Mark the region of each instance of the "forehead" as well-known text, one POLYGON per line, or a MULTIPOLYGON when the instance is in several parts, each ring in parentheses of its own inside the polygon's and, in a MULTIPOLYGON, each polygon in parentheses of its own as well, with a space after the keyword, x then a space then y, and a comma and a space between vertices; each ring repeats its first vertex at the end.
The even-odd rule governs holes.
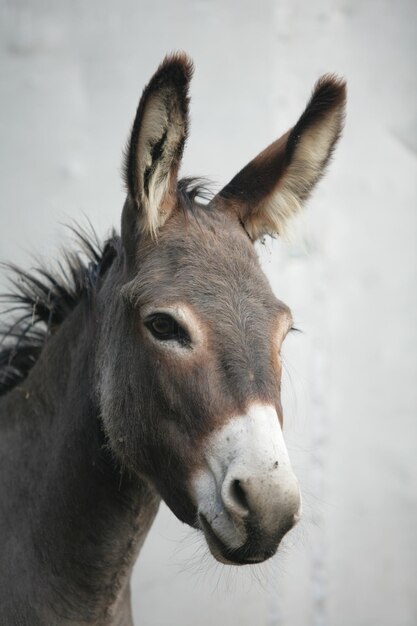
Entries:
POLYGON ((195 210, 191 212, 178 211, 166 224, 159 236, 157 242, 147 242, 140 253, 136 288, 138 299, 143 304, 169 304, 183 301, 195 307, 202 312, 212 314, 214 309, 230 310, 237 314, 236 307, 242 313, 245 309, 254 308, 270 313, 290 314, 288 308, 275 297, 267 280, 260 267, 254 247, 235 216, 218 210, 195 206, 195 210))

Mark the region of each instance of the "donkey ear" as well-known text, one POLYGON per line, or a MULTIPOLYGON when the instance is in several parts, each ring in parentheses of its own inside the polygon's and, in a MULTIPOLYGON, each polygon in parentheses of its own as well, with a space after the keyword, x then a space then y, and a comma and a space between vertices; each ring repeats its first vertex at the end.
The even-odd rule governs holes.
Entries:
POLYGON ((295 126, 261 153, 237 174, 216 197, 236 212, 250 237, 254 240, 269 234, 282 234, 289 218, 300 210, 302 204, 322 175, 343 127, 346 97, 346 83, 333 75, 324 75, 316 84, 311 97, 304 112, 295 126))
POLYGON ((169 216, 175 206, 177 175, 188 130, 188 89, 193 70, 192 61, 183 53, 178 53, 166 57, 143 92, 137 111, 125 157, 125 180, 128 192, 128 204, 136 210, 140 230, 154 236, 169 216))

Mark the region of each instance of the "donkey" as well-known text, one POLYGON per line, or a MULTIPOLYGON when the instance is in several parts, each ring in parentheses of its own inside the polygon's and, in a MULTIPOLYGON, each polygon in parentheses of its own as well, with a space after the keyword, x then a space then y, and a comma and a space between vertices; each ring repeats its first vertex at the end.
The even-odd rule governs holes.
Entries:
POLYGON ((0 623, 4 625, 131 625, 130 580, 133 565, 156 514, 161 497, 181 521, 201 531, 214 558, 223 563, 237 565, 260 563, 275 554, 280 541, 300 518, 300 494, 282 435, 283 414, 280 399, 280 348, 293 323, 289 307, 275 297, 259 265, 254 243, 267 235, 282 235, 289 218, 297 212, 322 174, 343 127, 346 83, 331 74, 321 78, 297 124, 249 163, 218 194, 208 199, 196 181, 177 179, 188 128, 188 90, 193 68, 187 55, 180 53, 166 57, 142 94, 125 154, 126 199, 122 213, 120 237, 115 234, 102 246, 81 232, 84 254, 69 254, 54 274, 42 267, 28 273, 13 266, 11 301, 21 314, 4 328, 0 360, 0 536, 1 540, 0 623))

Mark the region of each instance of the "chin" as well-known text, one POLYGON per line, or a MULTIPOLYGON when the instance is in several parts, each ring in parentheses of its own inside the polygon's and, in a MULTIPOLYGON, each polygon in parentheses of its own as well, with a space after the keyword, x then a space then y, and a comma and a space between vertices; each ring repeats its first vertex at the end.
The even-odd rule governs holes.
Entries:
POLYGON ((239 566, 246 565, 251 565, 263 563, 275 554, 278 548, 279 542, 274 541, 274 545, 261 549, 258 541, 246 541, 240 548, 230 548, 217 536, 203 515, 199 516, 200 527, 204 534, 208 546, 211 553, 216 560, 223 564, 239 566))

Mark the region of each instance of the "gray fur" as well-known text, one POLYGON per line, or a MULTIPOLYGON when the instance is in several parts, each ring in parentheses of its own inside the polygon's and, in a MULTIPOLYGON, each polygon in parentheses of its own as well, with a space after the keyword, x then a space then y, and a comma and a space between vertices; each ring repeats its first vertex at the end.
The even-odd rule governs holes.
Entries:
MULTIPOLYGON (((162 497, 179 520, 200 529, 189 481, 201 465, 203 442, 233 415, 242 414, 253 401, 274 405, 281 423, 280 383, 281 369, 276 332, 282 321, 290 318, 289 309, 275 297, 263 273, 241 217, 248 218, 249 205, 237 210, 237 196, 221 195, 205 207, 197 203, 194 191, 175 181, 189 120, 187 92, 191 65, 184 55, 167 58, 142 96, 129 147, 126 168, 128 195, 123 211, 121 237, 116 236, 86 265, 70 259, 70 279, 63 281, 41 271, 41 280, 30 274, 15 299, 25 308, 18 332, 9 327, 8 336, 13 343, 0 353, 0 376, 5 373, 7 380, 0 389, 0 624, 22 626, 80 625, 131 626, 130 579, 134 564, 162 497), (178 303, 186 303, 201 327, 204 341, 198 350, 188 336, 186 358, 176 360, 160 348, 150 334, 147 311, 178 303), (137 169, 136 147, 141 145, 141 117, 163 93, 166 100, 168 86, 177 105, 164 116, 183 131, 172 155, 163 140, 146 155, 151 165, 137 169), (154 219, 147 229, 143 226, 147 210, 139 201, 147 180, 134 180, 139 170, 148 179, 161 169, 157 159, 162 159, 162 170, 170 185, 164 197, 164 219, 154 219), (32 322, 46 324, 45 332, 25 326, 32 313, 32 322)), ((245 563, 257 546, 271 557, 289 526, 265 537, 253 516, 244 552, 228 552, 228 561, 245 563)), ((240 174, 238 194, 241 203, 253 197, 240 174)))

